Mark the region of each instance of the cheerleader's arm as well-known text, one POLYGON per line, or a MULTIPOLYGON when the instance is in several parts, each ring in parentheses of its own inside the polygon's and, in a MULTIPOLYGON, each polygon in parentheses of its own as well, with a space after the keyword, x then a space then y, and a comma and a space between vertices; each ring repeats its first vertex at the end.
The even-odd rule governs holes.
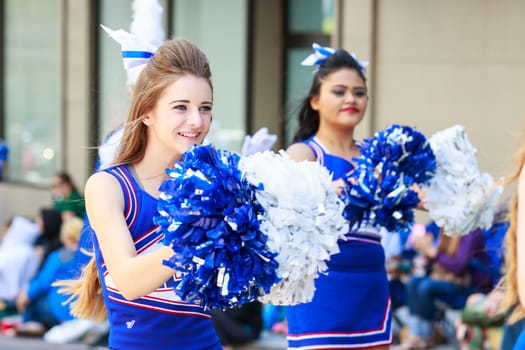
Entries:
POLYGON ((163 261, 171 257, 174 253, 170 247, 165 246, 151 253, 138 255, 124 216, 124 200, 121 186, 113 176, 104 172, 99 172, 91 176, 86 183, 85 194, 86 208, 91 225, 96 235, 107 268, 112 279, 122 295, 127 299, 132 300, 148 294, 153 291, 174 275, 175 271, 167 266, 163 265, 163 261))

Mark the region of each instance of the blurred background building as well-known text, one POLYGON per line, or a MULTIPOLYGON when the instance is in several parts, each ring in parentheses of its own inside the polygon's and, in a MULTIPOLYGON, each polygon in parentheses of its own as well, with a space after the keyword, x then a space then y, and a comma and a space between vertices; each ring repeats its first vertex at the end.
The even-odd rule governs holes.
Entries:
MULTIPOLYGON (((208 56, 212 67, 215 98, 213 126, 209 138, 217 147, 239 151, 245 134, 264 126, 280 137, 276 149, 288 146, 295 127, 294 116, 300 99, 306 91, 312 74, 312 67, 303 67, 298 64, 311 50, 312 42, 344 48, 371 62, 368 69, 370 102, 365 121, 359 127, 359 137, 366 137, 393 123, 412 125, 427 135, 456 124, 464 125, 470 140, 477 147, 480 169, 497 177, 509 173, 512 153, 525 126, 523 102, 525 94, 525 1, 519 0, 159 0, 163 8, 163 25, 167 37, 184 37, 198 44, 208 56)), ((62 170, 68 171, 79 185, 83 184, 94 168, 97 145, 105 134, 125 120, 128 104, 125 86, 126 75, 122 66, 119 47, 98 25, 103 24, 114 29, 130 29, 132 0, 0 0, 0 139, 4 139, 10 148, 8 167, 0 187, 0 220, 14 214, 31 216, 51 201, 49 189, 53 175, 62 170)))

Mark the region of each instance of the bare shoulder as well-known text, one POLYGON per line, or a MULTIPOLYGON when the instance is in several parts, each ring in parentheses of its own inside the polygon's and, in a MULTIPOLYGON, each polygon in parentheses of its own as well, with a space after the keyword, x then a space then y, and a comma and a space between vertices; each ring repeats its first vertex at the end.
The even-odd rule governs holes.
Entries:
POLYGON ((89 177, 86 183, 85 187, 85 191, 102 189, 109 186, 109 187, 119 184, 115 177, 104 171, 100 171, 93 174, 89 177))
POLYGON ((294 143, 288 147, 286 151, 289 156, 293 159, 299 161, 307 160, 310 161, 316 161, 315 156, 309 146, 303 143, 294 143))
POLYGON ((85 196, 87 200, 91 199, 92 201, 98 198, 106 198, 104 199, 122 197, 122 192, 121 187, 117 179, 112 175, 104 171, 100 171, 91 175, 88 179, 85 186, 84 191, 85 196))
POLYGON ((86 183, 84 191, 86 210, 93 228, 94 228, 101 223, 107 224, 108 217, 113 220, 123 212, 125 200, 123 192, 119 182, 114 176, 106 172, 102 171, 94 174, 89 177, 86 183))

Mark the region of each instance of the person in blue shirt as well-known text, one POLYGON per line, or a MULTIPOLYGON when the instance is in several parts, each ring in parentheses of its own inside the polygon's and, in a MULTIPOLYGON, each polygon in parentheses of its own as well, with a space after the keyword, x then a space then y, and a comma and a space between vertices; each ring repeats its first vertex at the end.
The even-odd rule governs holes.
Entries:
POLYGON ((17 334, 24 335, 41 335, 48 329, 64 321, 72 319, 69 308, 65 303, 68 297, 58 292, 59 287, 53 286, 53 282, 59 279, 66 279, 70 278, 74 272, 73 258, 75 253, 83 224, 83 220, 77 217, 72 217, 63 222, 60 232, 60 239, 64 247, 52 251, 45 261, 42 268, 25 289, 20 292, 16 299, 17 309, 23 313, 23 323, 17 330, 17 334))

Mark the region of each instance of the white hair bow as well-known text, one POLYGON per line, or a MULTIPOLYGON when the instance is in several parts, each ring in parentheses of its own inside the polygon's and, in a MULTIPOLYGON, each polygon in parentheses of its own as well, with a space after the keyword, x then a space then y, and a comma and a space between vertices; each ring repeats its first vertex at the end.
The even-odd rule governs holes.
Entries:
POLYGON ((127 70, 146 64, 156 51, 157 47, 149 43, 145 42, 128 32, 122 29, 117 30, 113 30, 103 25, 101 26, 109 36, 121 45, 121 49, 124 67, 127 70))
MULTIPOLYGON (((305 58, 301 63, 301 65, 306 66, 318 66, 323 62, 336 51, 334 48, 328 47, 324 47, 314 42, 312 45, 314 52, 305 58)), ((366 68, 370 63, 367 61, 360 61, 354 53, 349 53, 356 61, 360 67, 362 73, 366 78, 366 68)))

